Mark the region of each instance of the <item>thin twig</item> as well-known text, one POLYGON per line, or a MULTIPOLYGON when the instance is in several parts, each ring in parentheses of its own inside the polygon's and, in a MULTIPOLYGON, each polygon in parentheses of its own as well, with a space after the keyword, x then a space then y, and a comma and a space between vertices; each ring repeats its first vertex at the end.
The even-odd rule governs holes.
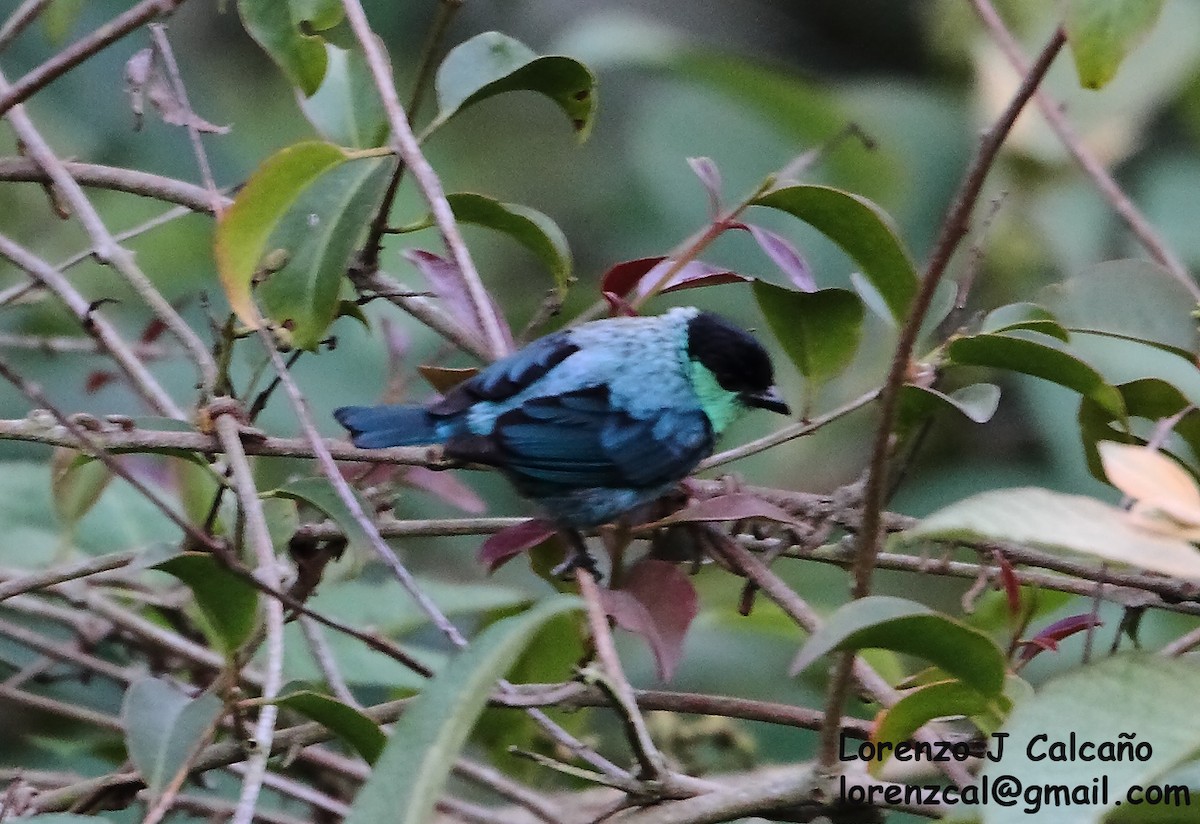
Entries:
POLYGON ((6 82, 0 94, 0 116, 6 113, 57 78, 114 42, 156 18, 172 13, 185 0, 143 0, 135 6, 100 26, 24 75, 10 86, 6 82))
MULTIPOLYGON (((271 750, 279 706, 270 702, 277 696, 282 683, 284 640, 284 620, 283 605, 278 599, 268 598, 266 605, 266 668, 262 694, 265 703, 260 708, 254 732, 254 748, 249 757, 237 808, 232 819, 233 824, 251 824, 271 750)), ((224 447, 231 472, 231 479, 245 523, 246 535, 257 562, 256 575, 268 586, 277 590, 281 588, 281 575, 251 467, 242 448, 240 426, 231 411, 216 418, 215 429, 224 447)))
POLYGON ((0 583, 0 602, 19 594, 40 589, 64 582, 81 578, 126 566, 139 556, 137 552, 118 552, 86 559, 72 564, 52 568, 43 572, 31 574, 21 578, 0 583))
MULTIPOLYGON (((25 151, 48 175, 59 193, 86 231, 93 245, 93 253, 97 260, 110 265, 119 273, 173 335, 182 343, 199 371, 204 394, 210 392, 217 378, 216 365, 206 346, 136 264, 134 256, 117 242, 79 184, 75 181, 26 113, 23 106, 17 105, 7 111, 7 119, 25 146, 25 151)), ((5 77, 0 72, 0 94, 12 90, 5 77)))
MULTIPOLYGON (((427 89, 433 77, 444 39, 452 21, 463 0, 440 0, 433 23, 422 48, 407 110, 407 117, 410 123, 417 117, 427 89)), ((372 221, 363 248, 362 260, 364 269, 372 273, 378 268, 379 256, 382 249, 382 239, 388 228, 389 217, 407 166, 400 161, 393 173, 381 204, 372 221)))
POLYGON ((508 345, 499 319, 463 239, 438 177, 422 153, 399 99, 388 60, 371 29, 359 0, 342 0, 347 20, 363 51, 376 87, 379 92, 391 130, 391 145, 410 171, 428 204, 451 257, 462 277, 492 358, 498 358, 507 353, 508 345))
MULTIPOLYGON (((1191 295, 1194 300, 1200 301, 1200 287, 1193 279, 1184 263, 1123 190, 1100 160, 1087 146, 1069 120, 1062 105, 1047 92, 1039 89, 1034 93, 1034 100, 1046 121, 1078 164, 1093 180, 1104 198, 1154 260, 1164 267, 1191 295)), ((1016 71, 1023 76, 1029 73, 1029 65, 1017 42, 990 0, 971 0, 974 9, 992 38, 1016 71)))
POLYGON ((186 128, 201 175, 202 181, 208 193, 212 212, 219 219, 222 209, 222 199, 215 182, 211 168, 193 112, 187 97, 186 89, 163 23, 152 23, 148 27, 157 51, 163 62, 172 85, 174 94, 187 114, 186 121, 186 128))
POLYGON ((0 375, 14 385, 21 393, 45 409, 79 441, 82 450, 101 462, 113 473, 128 483, 200 546, 212 548, 217 546, 215 539, 199 531, 183 516, 177 513, 171 505, 132 474, 105 450, 104 446, 91 437, 88 432, 57 409, 39 388, 25 379, 14 370, 6 360, 0 358, 0 375))
MULTIPOLYGON (((212 213, 213 204, 205 187, 163 176, 138 170, 74 161, 63 161, 62 165, 69 175, 83 186, 124 192, 183 206, 196 213, 212 213)), ((26 158, 0 158, 0 181, 40 183, 44 185, 52 182, 50 175, 35 162, 26 158)), ((233 201, 223 195, 218 202, 223 209, 233 201)))
MULTIPOLYGON (((887 484, 887 467, 899 398, 919 331, 937 287, 963 237, 968 233, 972 213, 989 171, 1013 124, 1040 83, 1065 42, 1065 33, 1057 27, 1006 108, 994 125, 983 134, 977 151, 943 222, 931 256, 899 335, 888 374, 880 395, 880 417, 872 447, 864 493, 863 518, 851 597, 862 598, 869 594, 876 559, 882 538, 881 521, 887 484)), ((850 685, 854 657, 848 652, 842 656, 831 679, 825 710, 828 725, 822 730, 819 761, 824 769, 833 769, 838 760, 836 719, 840 718, 850 685)))
POLYGON ((46 262, 5 236, 0 235, 0 254, 51 290, 75 316, 85 330, 93 335, 112 356, 117 365, 129 379, 135 391, 159 414, 178 419, 186 419, 185 415, 109 322, 92 307, 65 277, 46 262))
POLYGON ((615 647, 609 622, 602 603, 600 593, 593 573, 579 567, 574 574, 585 602, 592 643, 604 677, 612 691, 617 711, 624 721, 628 739, 641 768, 641 778, 652 781, 670 783, 672 777, 665 760, 655 745, 639 709, 631 685, 626 677, 615 647))
POLYGON ((0 50, 4 49, 31 23, 32 23, 53 0, 25 0, 8 18, 0 29, 0 50))
POLYGON ((734 461, 766 450, 785 442, 809 435, 828 424, 845 416, 869 404, 878 397, 879 389, 873 389, 825 414, 808 421, 788 425, 769 435, 714 455, 704 460, 697 466, 695 471, 699 472, 729 463, 734 461))

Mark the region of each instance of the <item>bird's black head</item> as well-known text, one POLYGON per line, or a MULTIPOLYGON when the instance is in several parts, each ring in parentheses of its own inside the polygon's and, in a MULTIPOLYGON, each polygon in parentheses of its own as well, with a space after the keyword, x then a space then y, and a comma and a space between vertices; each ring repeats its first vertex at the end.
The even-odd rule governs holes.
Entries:
POLYGON ((687 326, 689 356, 709 370, 723 389, 736 393, 746 405, 786 414, 791 412, 774 387, 773 370, 769 355, 753 336, 718 315, 708 312, 701 312, 689 321, 687 326))

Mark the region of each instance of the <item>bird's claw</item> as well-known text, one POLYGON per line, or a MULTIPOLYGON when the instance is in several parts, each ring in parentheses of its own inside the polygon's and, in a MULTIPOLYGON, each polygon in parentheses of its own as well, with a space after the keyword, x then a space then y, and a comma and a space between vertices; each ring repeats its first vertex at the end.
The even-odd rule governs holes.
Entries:
POLYGON ((599 570, 595 558, 585 550, 572 549, 567 558, 551 570, 551 574, 556 578, 562 580, 571 580, 576 569, 583 569, 590 573, 598 582, 603 580, 603 576, 599 570))

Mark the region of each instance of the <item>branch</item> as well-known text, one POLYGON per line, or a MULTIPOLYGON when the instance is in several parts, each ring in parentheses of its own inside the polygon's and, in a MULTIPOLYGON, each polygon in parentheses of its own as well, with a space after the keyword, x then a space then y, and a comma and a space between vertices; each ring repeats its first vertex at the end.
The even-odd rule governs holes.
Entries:
POLYGON ((137 5, 102 25, 23 76, 9 87, 6 82, 0 92, 0 116, 6 113, 57 78, 119 39, 161 15, 165 16, 174 11, 185 0, 143 0, 137 5))
POLYGON ((460 271, 492 358, 498 358, 507 353, 508 345, 499 319, 463 239, 438 177, 422 153, 399 99, 388 60, 371 29, 359 0, 343 0, 347 19, 362 49, 384 107, 391 130, 391 145, 409 170, 428 203, 451 258, 460 271))
MULTIPOLYGON (((272 703, 282 685, 284 642, 284 622, 283 605, 278 599, 268 598, 266 605, 266 672, 263 685, 261 705, 254 731, 254 748, 249 757, 237 808, 232 819, 233 824, 251 824, 271 750, 279 706, 272 703)), ((216 417, 215 428, 224 447, 231 472, 231 479, 245 524, 246 536, 254 553, 257 565, 256 574, 268 587, 277 590, 281 588, 281 576, 251 467, 242 449, 240 426, 233 413, 229 411, 216 417)))
MULTIPOLYGON (((971 216, 989 171, 1014 122, 1040 83, 1065 42, 1065 32, 1057 28, 997 122, 982 135, 980 145, 942 224, 939 236, 908 315, 901 329, 889 371, 880 395, 880 418, 873 443, 864 494, 863 521, 854 573, 853 598, 869 595, 872 576, 882 536, 881 521, 887 486, 887 465, 900 392, 909 369, 913 347, 936 289, 962 239, 968 233, 971 216)), ((836 669, 830 683, 825 718, 835 720, 840 717, 849 687, 853 656, 847 652, 836 669)), ((822 732, 820 764, 831 769, 837 762, 837 729, 832 721, 822 732)))
MULTIPOLYGON (((1200 302, 1200 288, 1190 275, 1186 266, 1117 183, 1109 171, 1083 141, 1066 116, 1063 105, 1043 89, 1034 93, 1034 100, 1046 121, 1081 168, 1092 178, 1102 195, 1153 259, 1161 265, 1182 285, 1188 290, 1194 300, 1200 302)), ((1029 71, 1028 63, 1019 46, 990 0, 971 0, 973 7, 994 41, 1017 72, 1025 76, 1029 71)))
MULTIPOLYGON (((148 26, 155 46, 164 63, 176 97, 184 110, 190 115, 195 115, 189 103, 181 74, 163 24, 153 23, 148 26)), ((185 125, 209 200, 212 213, 219 218, 222 210, 222 197, 216 186, 211 169, 194 116, 187 116, 185 125)))
MULTIPOLYGON (((163 176, 132 169, 72 161, 63 161, 62 165, 68 175, 82 185, 92 187, 124 192, 184 206, 196 213, 212 213, 213 205, 208 192, 201 186, 163 176)), ((52 182, 50 175, 31 159, 0 157, 0 181, 39 183, 45 185, 52 182)), ((223 194, 217 203, 224 209, 233 201, 223 194)))
POLYGON ((4 49, 31 23, 32 23, 53 0, 25 0, 10 16, 0 28, 0 50, 4 49))
POLYGON ((0 235, 0 255, 19 267, 53 292, 75 316, 85 331, 95 336, 97 340, 112 356, 117 365, 127 376, 136 392, 156 412, 167 417, 186 419, 185 415, 108 321, 104 319, 61 273, 47 263, 5 236, 0 235))
MULTIPOLYGON (((84 228, 93 244, 93 255, 98 261, 111 265, 127 282, 172 334, 182 343, 199 370, 205 395, 211 391, 217 377, 217 367, 207 347, 137 265, 133 255, 116 241, 79 184, 74 180, 25 112, 23 106, 15 106, 7 111, 7 118, 29 155, 47 174, 84 228)), ((0 73, 0 93, 10 89, 7 80, 0 73)))

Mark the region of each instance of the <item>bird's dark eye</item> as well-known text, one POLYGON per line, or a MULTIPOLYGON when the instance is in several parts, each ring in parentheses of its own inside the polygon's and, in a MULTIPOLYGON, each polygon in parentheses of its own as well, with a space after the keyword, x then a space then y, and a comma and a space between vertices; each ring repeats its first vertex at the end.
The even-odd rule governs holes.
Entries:
POLYGON ((698 361, 713 373, 721 387, 731 392, 762 391, 773 385, 773 371, 769 356, 760 344, 748 333, 719 316, 708 312, 702 312, 688 323, 688 347, 691 358, 698 361))

